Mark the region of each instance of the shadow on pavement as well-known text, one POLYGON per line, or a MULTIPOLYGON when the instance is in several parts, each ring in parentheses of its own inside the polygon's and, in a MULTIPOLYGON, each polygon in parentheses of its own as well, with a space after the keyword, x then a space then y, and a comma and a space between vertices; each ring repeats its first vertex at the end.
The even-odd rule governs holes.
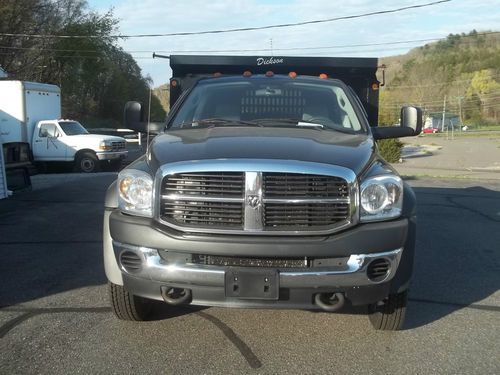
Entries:
POLYGON ((498 303, 489 302, 488 298, 500 289, 500 214, 500 192, 478 187, 460 189, 420 187, 414 188, 417 195, 418 207, 417 251, 415 260, 413 281, 410 290, 410 301, 407 313, 406 329, 416 328, 430 323, 465 307, 482 310, 500 311, 498 303))

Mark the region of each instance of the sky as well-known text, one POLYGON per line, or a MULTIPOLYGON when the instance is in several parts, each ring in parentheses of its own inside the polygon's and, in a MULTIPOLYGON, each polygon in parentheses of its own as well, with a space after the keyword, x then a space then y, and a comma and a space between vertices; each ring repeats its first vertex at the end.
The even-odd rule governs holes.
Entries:
MULTIPOLYGON (((418 42, 369 46, 355 46, 362 44, 385 43, 437 38, 443 38, 452 33, 467 33, 474 29, 478 31, 500 31, 500 0, 452 0, 448 2, 422 8, 405 10, 401 12, 330 22, 283 28, 218 34, 148 38, 128 38, 118 43, 135 57, 144 75, 152 77, 154 87, 167 82, 172 74, 167 59, 152 58, 152 52, 166 55, 175 54, 209 54, 271 56, 326 56, 349 57, 381 57, 404 54, 413 48, 429 42, 418 42), (187 51, 235 50, 251 49, 256 51, 240 52, 182 52, 187 51), (280 49, 295 48, 286 51, 280 49)), ((142 34, 159 34, 253 27, 327 19, 393 9, 432 2, 432 0, 345 0, 341 2, 333 0, 176 0, 88 0, 89 8, 103 14, 111 9, 114 16, 120 20, 117 33, 121 35, 142 34)))

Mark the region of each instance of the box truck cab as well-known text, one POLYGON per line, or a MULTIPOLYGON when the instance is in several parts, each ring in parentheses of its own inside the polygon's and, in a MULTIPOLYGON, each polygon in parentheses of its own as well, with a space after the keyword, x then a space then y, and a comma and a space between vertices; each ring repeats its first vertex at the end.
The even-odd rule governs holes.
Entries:
POLYGON ((13 168, 28 165, 32 160, 42 164, 50 162, 69 162, 74 163, 75 169, 82 172, 93 172, 98 170, 102 161, 111 162, 118 167, 122 159, 127 156, 126 143, 125 138, 103 135, 97 135, 89 134, 85 128, 77 121, 61 119, 61 102, 60 87, 53 85, 33 82, 13 81, 0 81, 0 133, 3 144, 3 150, 6 157, 6 168, 13 168))

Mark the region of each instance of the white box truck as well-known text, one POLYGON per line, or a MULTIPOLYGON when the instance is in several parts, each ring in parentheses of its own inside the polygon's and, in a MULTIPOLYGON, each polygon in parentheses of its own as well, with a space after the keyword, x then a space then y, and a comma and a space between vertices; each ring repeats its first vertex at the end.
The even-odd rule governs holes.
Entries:
POLYGON ((125 138, 114 136, 91 134, 77 121, 61 119, 61 99, 60 88, 56 85, 10 80, 0 80, 0 138, 3 144, 3 149, 7 169, 24 167, 32 161, 36 163, 43 164, 50 162, 70 162, 74 164, 75 170, 82 172, 97 172, 103 162, 110 163, 118 168, 127 154, 125 138))

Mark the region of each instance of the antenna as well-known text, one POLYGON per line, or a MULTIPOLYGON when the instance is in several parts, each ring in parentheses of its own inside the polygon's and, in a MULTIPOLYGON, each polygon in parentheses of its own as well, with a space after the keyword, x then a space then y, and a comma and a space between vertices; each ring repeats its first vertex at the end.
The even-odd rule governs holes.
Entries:
POLYGON ((149 97, 148 110, 147 129, 146 151, 146 155, 148 155, 149 148, 150 134, 149 136, 150 130, 150 125, 151 107, 151 101, 152 89, 153 88, 149 87, 149 97))

